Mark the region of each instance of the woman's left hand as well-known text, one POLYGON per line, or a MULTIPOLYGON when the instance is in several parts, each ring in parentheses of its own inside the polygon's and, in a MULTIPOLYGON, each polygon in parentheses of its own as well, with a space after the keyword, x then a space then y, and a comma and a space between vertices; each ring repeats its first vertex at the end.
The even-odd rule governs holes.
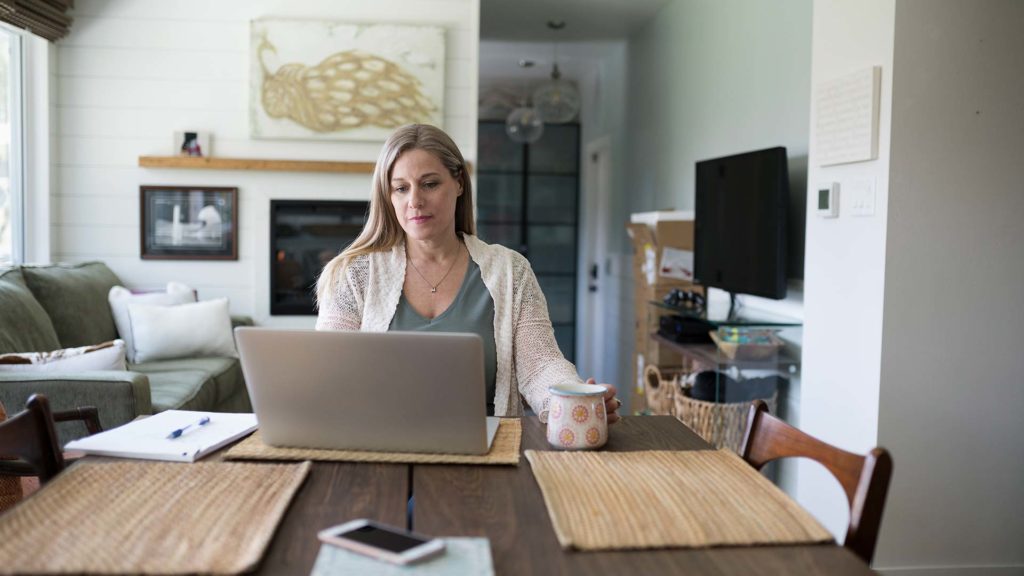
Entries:
MULTIPOLYGON (((619 408, 622 406, 622 402, 616 398, 617 389, 614 385, 608 384, 599 384, 606 388, 604 399, 607 417, 607 424, 613 424, 622 418, 618 413, 619 408)), ((588 378, 586 384, 596 384, 595 378, 588 378)))

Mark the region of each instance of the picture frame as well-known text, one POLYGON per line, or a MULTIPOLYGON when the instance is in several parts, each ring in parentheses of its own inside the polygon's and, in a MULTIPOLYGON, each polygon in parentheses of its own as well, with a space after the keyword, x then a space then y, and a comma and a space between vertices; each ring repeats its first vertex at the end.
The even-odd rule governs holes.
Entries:
POLYGON ((144 185, 140 187, 140 257, 145 260, 238 260, 238 189, 234 187, 215 187, 144 185))
POLYGON ((445 120, 446 42, 444 26, 313 20, 285 18, 261 18, 250 22, 250 67, 249 71, 250 135, 253 139, 383 142, 396 127, 411 123, 424 123, 442 127, 445 120))
POLYGON ((208 157, 212 156, 211 139, 210 132, 191 130, 174 132, 173 154, 185 157, 208 157))

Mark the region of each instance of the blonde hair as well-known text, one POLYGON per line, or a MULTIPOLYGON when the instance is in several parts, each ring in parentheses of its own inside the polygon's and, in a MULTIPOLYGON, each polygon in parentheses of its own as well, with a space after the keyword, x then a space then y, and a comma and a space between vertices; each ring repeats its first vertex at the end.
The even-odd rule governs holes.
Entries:
POLYGON ((345 268, 354 258, 368 253, 389 251, 406 238, 395 213, 390 198, 391 189, 390 182, 393 167, 398 158, 406 151, 416 149, 427 151, 436 156, 461 186, 463 192, 456 201, 455 216, 456 233, 475 234, 472 199, 472 186, 464 158, 452 139, 442 130, 434 126, 422 124, 411 124, 397 128, 385 142, 378 157, 374 171, 368 220, 358 237, 338 255, 326 264, 317 281, 316 294, 318 305, 329 301, 333 296, 335 288, 345 268))

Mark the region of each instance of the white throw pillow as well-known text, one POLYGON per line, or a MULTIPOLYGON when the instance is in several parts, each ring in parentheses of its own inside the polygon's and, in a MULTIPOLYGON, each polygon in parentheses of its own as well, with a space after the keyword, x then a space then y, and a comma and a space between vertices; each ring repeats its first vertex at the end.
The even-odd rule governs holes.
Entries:
POLYGON ((45 352, 0 354, 0 371, 15 372, 40 371, 82 371, 105 370, 122 371, 126 370, 125 342, 119 339, 96 345, 45 352))
POLYGON ((134 339, 135 363, 178 358, 205 357, 237 357, 227 299, 222 298, 206 301, 168 306, 145 304, 128 304, 128 314, 134 339))
POLYGON ((176 282, 169 282, 165 292, 134 294, 126 288, 121 286, 113 286, 108 293, 108 300, 119 336, 125 341, 127 361, 136 362, 135 357, 134 340, 128 315, 128 304, 145 304, 169 306, 195 302, 195 293, 192 288, 184 284, 176 282))

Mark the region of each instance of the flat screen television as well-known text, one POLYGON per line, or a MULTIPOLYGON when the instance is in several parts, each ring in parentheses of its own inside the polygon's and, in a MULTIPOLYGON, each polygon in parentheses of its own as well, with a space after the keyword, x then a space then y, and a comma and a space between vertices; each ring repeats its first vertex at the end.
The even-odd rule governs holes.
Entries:
POLYGON ((786 150, 783 146, 696 162, 694 275, 698 283, 730 292, 755 295, 780 300, 786 296, 787 276, 786 249, 789 182, 786 150))

